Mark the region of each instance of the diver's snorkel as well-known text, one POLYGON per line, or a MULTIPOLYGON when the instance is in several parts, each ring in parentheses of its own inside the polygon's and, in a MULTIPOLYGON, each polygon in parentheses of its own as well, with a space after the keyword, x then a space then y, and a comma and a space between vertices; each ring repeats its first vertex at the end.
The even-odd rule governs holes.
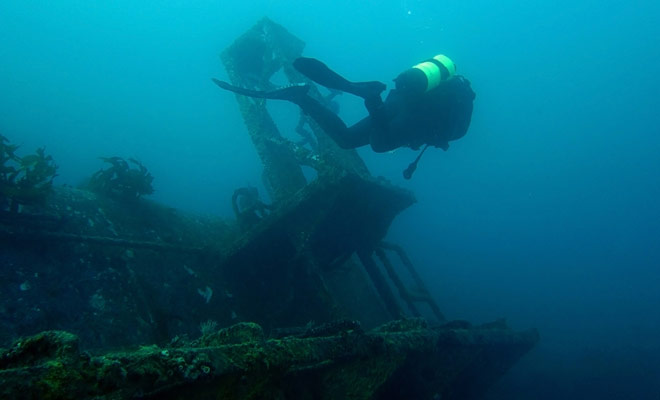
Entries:
POLYGON ((429 146, 429 144, 426 144, 422 151, 420 153, 414 161, 403 171, 403 175, 406 180, 407 180, 411 179, 412 175, 415 171, 419 160, 429 146))

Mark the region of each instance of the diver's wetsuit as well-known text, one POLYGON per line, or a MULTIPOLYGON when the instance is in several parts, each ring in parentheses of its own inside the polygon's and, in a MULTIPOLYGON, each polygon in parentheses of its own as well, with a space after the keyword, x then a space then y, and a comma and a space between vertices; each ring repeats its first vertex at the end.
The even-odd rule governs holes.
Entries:
POLYGON ((349 127, 334 113, 309 96, 301 96, 291 100, 298 105, 313 119, 343 148, 355 148, 370 144, 375 152, 386 152, 403 146, 417 149, 426 143, 447 150, 449 141, 458 139, 466 133, 470 123, 473 105, 474 93, 471 89, 468 81, 462 77, 456 76, 418 98, 410 98, 396 89, 391 90, 383 103, 379 94, 365 99, 365 104, 369 112, 368 116, 349 127))
POLYGON ((370 144, 375 152, 385 152, 404 146, 416 149, 425 144, 447 149, 450 141, 464 136, 470 124, 474 95, 468 80, 460 76, 455 76, 429 91, 420 95, 413 96, 397 89, 391 90, 383 103, 380 94, 386 86, 379 82, 350 82, 333 72, 318 60, 306 58, 298 58, 293 65, 302 73, 314 81, 326 87, 354 94, 363 98, 369 115, 355 124, 349 127, 333 112, 307 94, 308 87, 302 86, 289 87, 270 92, 258 92, 235 87, 223 82, 213 80, 222 88, 246 95, 256 97, 287 100, 297 104, 308 115, 341 147, 347 149, 355 148, 370 144))

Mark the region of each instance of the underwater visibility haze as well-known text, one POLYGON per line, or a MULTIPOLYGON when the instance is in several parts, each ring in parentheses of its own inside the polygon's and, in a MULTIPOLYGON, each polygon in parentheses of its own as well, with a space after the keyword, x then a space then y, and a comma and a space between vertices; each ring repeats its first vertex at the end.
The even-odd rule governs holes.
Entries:
MULTIPOLYGON (((440 52, 451 56, 476 93, 472 123, 466 136, 451 144, 448 151, 430 147, 411 181, 403 179, 402 172, 418 153, 408 149, 379 154, 366 147, 358 150, 371 173, 413 191, 418 202, 395 218, 386 238, 404 246, 447 318, 481 323, 503 318, 515 329, 538 328, 541 342, 489 391, 487 399, 660 399, 660 117, 657 96, 660 91, 660 3, 648 1, 467 2, 442 2, 422 0, 308 1, 92 1, 5 1, 0 4, 0 133, 18 146, 22 156, 43 146, 59 167, 53 184, 78 186, 107 164, 100 157, 119 157, 146 166, 153 177, 153 195, 143 194, 168 206, 195 213, 232 218, 231 194, 237 187, 254 186, 266 198, 261 176, 263 166, 250 140, 234 95, 218 89, 210 78, 228 79, 218 54, 260 19, 267 16, 305 42, 304 56, 318 58, 351 81, 379 80, 393 87, 392 79, 405 69, 440 52)), ((343 120, 354 122, 366 115, 362 101, 345 94, 336 97, 343 120)), ((278 124, 293 127, 300 111, 290 103, 274 102, 268 106, 278 124)))

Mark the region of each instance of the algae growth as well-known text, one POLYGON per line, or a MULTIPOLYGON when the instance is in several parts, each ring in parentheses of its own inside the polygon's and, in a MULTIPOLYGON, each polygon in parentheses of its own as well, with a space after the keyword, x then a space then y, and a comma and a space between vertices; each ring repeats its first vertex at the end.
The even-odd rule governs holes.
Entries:
POLYGON ((51 156, 45 153, 45 148, 38 148, 34 154, 29 154, 21 157, 15 153, 20 146, 10 143, 6 136, 0 135, 0 209, 18 212, 20 205, 41 205, 52 191, 52 183, 57 171, 57 166, 51 156))

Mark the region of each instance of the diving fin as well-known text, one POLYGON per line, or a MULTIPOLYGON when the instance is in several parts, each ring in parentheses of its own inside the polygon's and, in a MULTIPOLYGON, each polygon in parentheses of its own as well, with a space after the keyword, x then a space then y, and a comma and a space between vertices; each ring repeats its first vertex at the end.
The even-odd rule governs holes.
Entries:
POLYGON ((310 85, 304 84, 296 84, 268 91, 261 91, 248 89, 232 85, 227 82, 212 78, 212 81, 221 88, 238 94, 256 98, 273 99, 288 100, 294 102, 307 94, 310 85))
POLYGON ((378 81, 360 82, 351 82, 330 69, 327 65, 317 59, 304 57, 300 57, 293 61, 294 68, 313 81, 329 89, 334 89, 353 94, 366 99, 367 98, 380 95, 380 93, 386 89, 386 85, 378 81))

